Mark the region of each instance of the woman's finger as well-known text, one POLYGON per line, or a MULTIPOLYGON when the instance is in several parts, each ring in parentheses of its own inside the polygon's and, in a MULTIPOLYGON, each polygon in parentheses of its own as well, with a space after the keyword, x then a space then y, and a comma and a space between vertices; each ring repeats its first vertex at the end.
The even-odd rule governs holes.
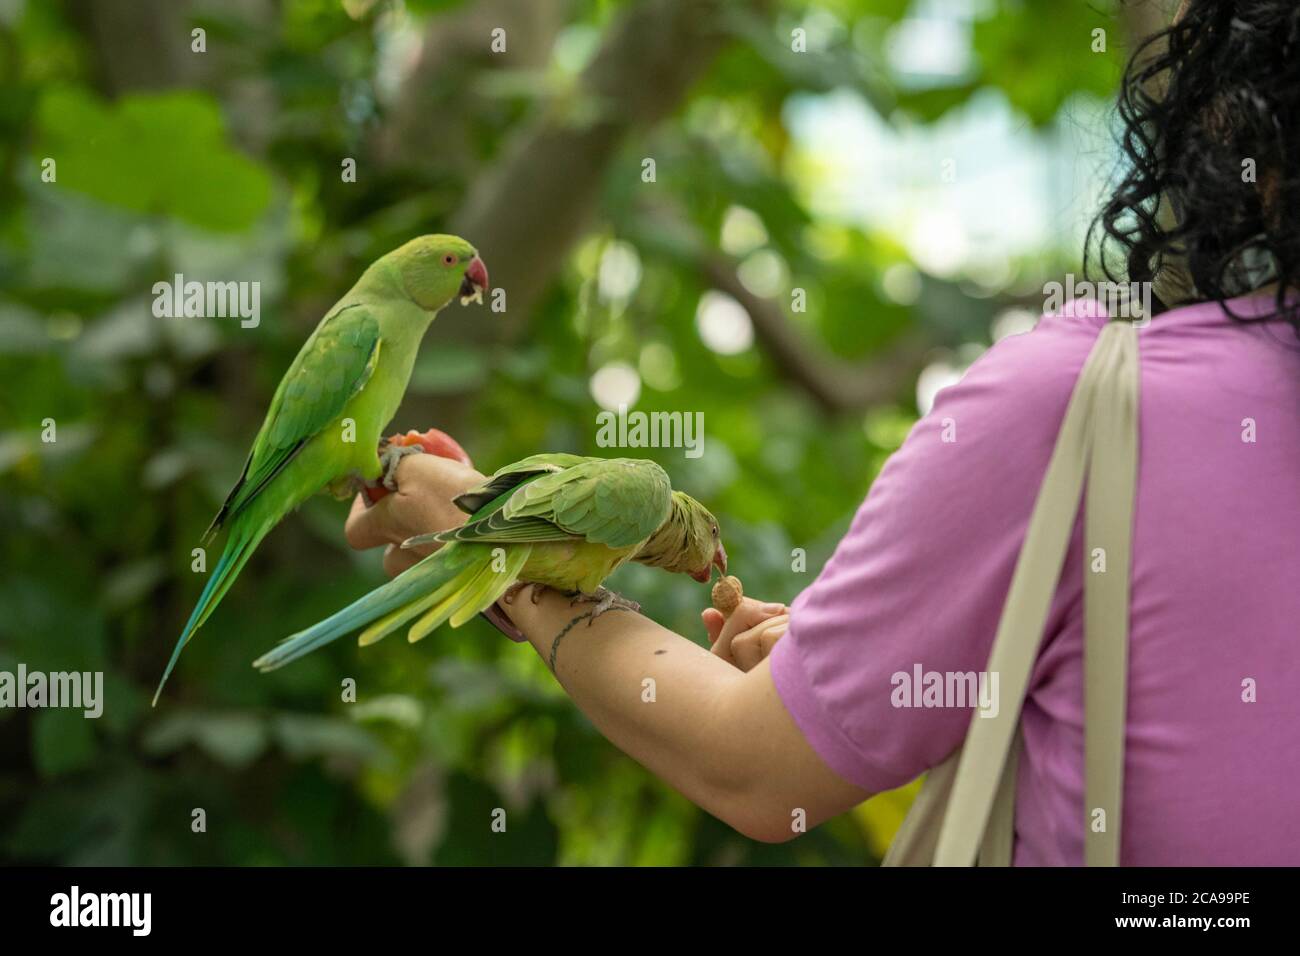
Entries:
POLYGON ((715 608, 708 608, 703 611, 701 615, 707 634, 710 645, 716 644, 719 636, 726 622, 724 615, 715 608))
POLYGON ((760 660, 765 659, 771 654, 778 640, 785 635, 788 629, 788 614, 785 621, 763 630, 760 639, 761 651, 760 660))
POLYGON ((391 506, 389 495, 378 502, 368 506, 359 493, 354 501, 345 525, 345 538, 352 548, 362 550, 390 543, 388 528, 388 519, 391 506))
POLYGON ((786 631, 788 624, 788 616, 782 615, 765 622, 735 637, 731 642, 731 654, 736 666, 744 671, 748 671, 759 664, 770 652, 775 643, 786 631))
POLYGON ((761 602, 752 598, 744 597, 740 604, 727 618, 727 630, 734 634, 747 630, 773 617, 786 611, 786 605, 778 602, 761 602))
POLYGON ((726 617, 725 622, 711 648, 712 653, 734 664, 735 660, 730 648, 731 643, 734 637, 785 611, 786 605, 779 603, 764 603, 751 598, 743 598, 741 604, 726 617))
POLYGON ((730 649, 733 662, 737 668, 746 672, 753 668, 761 658, 756 635, 748 631, 736 636, 731 642, 730 649))

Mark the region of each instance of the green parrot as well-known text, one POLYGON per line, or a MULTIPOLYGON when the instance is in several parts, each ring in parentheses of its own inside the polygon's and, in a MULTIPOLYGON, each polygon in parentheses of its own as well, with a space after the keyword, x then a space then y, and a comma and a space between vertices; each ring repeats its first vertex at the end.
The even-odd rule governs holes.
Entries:
POLYGON ((317 325, 280 382, 241 475, 204 536, 205 542, 224 526, 229 532, 225 548, 180 636, 154 696, 156 702, 185 644, 215 609, 263 537, 289 512, 323 488, 342 498, 362 484, 382 479, 391 490, 396 462, 408 449, 393 445, 379 452, 382 430, 395 414, 407 386, 421 339, 437 313, 459 294, 462 305, 481 298, 489 284, 486 268, 471 244, 455 235, 425 235, 412 240, 374 262, 317 325))
POLYGON ((403 546, 440 542, 443 548, 327 619, 285 640, 253 664, 262 671, 274 670, 364 625, 359 644, 369 645, 413 620, 407 638, 414 643, 447 621, 456 628, 480 612, 496 611, 495 603, 518 585, 534 583, 596 602, 592 618, 615 606, 636 607, 601 587, 605 577, 629 560, 708 581, 715 565, 725 574, 727 560, 716 519, 696 500, 672 488, 664 469, 649 460, 592 458, 566 454, 540 454, 515 462, 454 500, 471 520, 454 530, 410 538, 403 546))

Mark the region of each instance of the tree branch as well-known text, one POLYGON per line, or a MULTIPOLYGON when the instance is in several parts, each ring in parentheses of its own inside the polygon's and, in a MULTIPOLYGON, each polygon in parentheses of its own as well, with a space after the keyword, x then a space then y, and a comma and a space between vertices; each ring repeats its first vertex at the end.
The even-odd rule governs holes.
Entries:
MULTIPOLYGON (((494 283, 507 291, 507 314, 490 323, 466 314, 440 318, 449 337, 462 341, 509 341, 520 333, 528 316, 574 244, 587 228, 610 164, 629 135, 653 125, 676 109, 728 40, 723 24, 732 5, 723 0, 645 0, 625 8, 607 33, 603 45, 579 79, 577 95, 582 105, 595 107, 595 116, 578 118, 552 106, 508 143, 492 169, 476 180, 466 201, 452 220, 452 230, 478 245, 490 266, 494 283)), ((744 0, 750 7, 765 7, 767 0, 744 0)))
POLYGON ((476 152, 472 118, 498 106, 475 80, 488 72, 541 73, 547 66, 556 37, 564 26, 571 5, 569 0, 477 0, 473 3, 429 17, 423 33, 418 57, 389 108, 384 125, 375 133, 375 157, 386 171, 407 166, 429 166, 432 158, 437 168, 471 174, 476 152), (508 42, 505 52, 492 52, 488 41, 496 28, 505 29, 508 42))
POLYGON ((740 281, 735 263, 721 253, 705 252, 698 258, 697 267, 706 282, 713 288, 734 298, 749 314, 757 337, 771 359, 785 377, 803 389, 826 411, 835 413, 859 411, 878 404, 895 400, 913 384, 933 345, 919 332, 910 332, 883 354, 858 362, 841 359, 808 340, 786 316, 781 305, 773 300, 755 295, 740 281))
POLYGON ((699 275, 707 286, 736 300, 749 315, 757 340, 784 377, 807 393, 824 410, 831 413, 858 412, 877 404, 893 401, 910 389, 936 344, 933 336, 923 329, 906 332, 883 352, 863 360, 850 360, 834 355, 802 332, 787 315, 781 302, 755 294, 739 279, 739 261, 719 250, 676 204, 666 199, 643 205, 628 231, 639 247, 674 261, 699 275))

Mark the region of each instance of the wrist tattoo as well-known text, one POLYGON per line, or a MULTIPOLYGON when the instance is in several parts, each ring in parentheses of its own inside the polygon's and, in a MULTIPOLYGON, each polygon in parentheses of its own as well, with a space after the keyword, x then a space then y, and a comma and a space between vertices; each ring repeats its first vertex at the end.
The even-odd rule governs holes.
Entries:
POLYGON ((580 621, 591 618, 594 612, 589 611, 574 618, 558 633, 553 642, 549 653, 548 662, 549 666, 554 674, 556 671, 556 658, 559 645, 564 636, 580 621))
MULTIPOLYGON (((560 642, 578 622, 597 617, 599 612, 592 610, 577 616, 564 626, 553 641, 548 657, 548 663, 552 673, 556 675, 556 667, 557 653, 560 642)), ((628 609, 616 606, 607 610, 615 611, 628 609)))

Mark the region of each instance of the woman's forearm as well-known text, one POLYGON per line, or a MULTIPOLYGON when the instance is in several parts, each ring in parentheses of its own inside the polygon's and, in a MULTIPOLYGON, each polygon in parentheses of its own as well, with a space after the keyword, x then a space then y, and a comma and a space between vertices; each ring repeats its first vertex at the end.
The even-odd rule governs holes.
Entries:
POLYGON ((805 818, 810 825, 857 802, 866 795, 834 776, 809 748, 779 700, 765 664, 745 673, 685 638, 635 613, 610 610, 594 621, 580 620, 566 631, 556 648, 555 638, 577 616, 590 610, 590 606, 570 606, 569 599, 547 590, 534 605, 529 588, 515 597, 507 612, 544 661, 554 660, 556 677, 575 702, 608 739, 697 804, 750 837, 766 840, 787 839, 799 831, 791 823, 805 818))

